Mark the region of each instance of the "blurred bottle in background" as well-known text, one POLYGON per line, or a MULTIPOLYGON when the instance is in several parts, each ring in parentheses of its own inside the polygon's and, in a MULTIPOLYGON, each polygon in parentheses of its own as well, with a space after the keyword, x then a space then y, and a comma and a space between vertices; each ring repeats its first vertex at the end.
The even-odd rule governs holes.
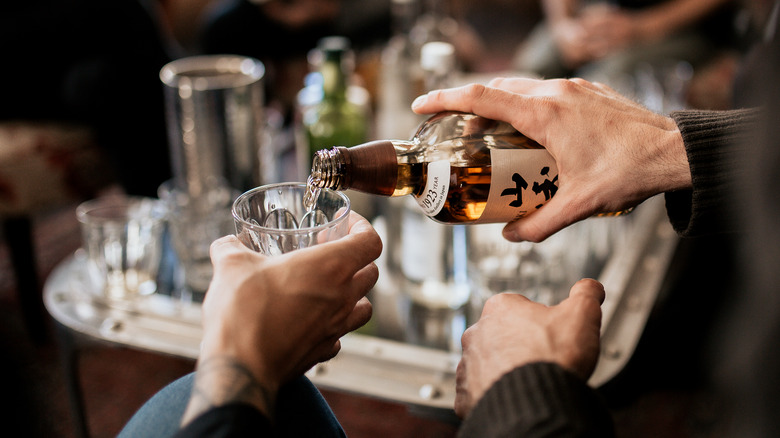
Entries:
POLYGON ((392 0, 392 19, 393 35, 382 51, 381 58, 380 84, 378 94, 376 125, 377 138, 393 138, 406 139, 412 136, 417 126, 423 119, 411 111, 411 102, 424 91, 422 70, 419 61, 419 49, 410 36, 420 12, 419 0, 392 0))
POLYGON ((419 53, 424 45, 430 42, 447 42, 453 44, 457 33, 459 29, 459 23, 451 14, 451 2, 444 0, 423 0, 421 12, 417 18, 413 27, 410 32, 410 37, 416 46, 419 53))
MULTIPOLYGON (((368 91, 354 82, 355 58, 349 39, 339 36, 332 36, 321 39, 316 48, 309 53, 309 61, 313 71, 306 78, 305 86, 298 94, 296 145, 300 171, 298 180, 305 181, 311 169, 311 160, 314 154, 318 150, 335 146, 353 146, 369 140, 372 116, 368 91)), ((372 200, 364 194, 348 192, 353 209, 367 217, 373 214, 372 200)))
MULTIPOLYGON (((321 40, 312 54, 312 64, 318 67, 321 100, 312 103, 302 111, 302 123, 308 148, 309 161, 317 150, 335 145, 354 145, 367 141, 369 117, 366 108, 348 98, 348 89, 354 69, 354 55, 351 50, 349 40, 342 37, 328 37, 321 40)), ((316 85, 318 80, 311 78, 310 85, 316 85)))

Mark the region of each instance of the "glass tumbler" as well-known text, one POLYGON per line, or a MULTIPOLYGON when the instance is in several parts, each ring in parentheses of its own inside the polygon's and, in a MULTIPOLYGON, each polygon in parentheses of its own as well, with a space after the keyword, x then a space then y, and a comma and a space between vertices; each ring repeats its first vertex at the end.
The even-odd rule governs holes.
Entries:
POLYGON ((185 290, 181 292, 191 293, 196 300, 200 301, 208 288, 213 274, 213 270, 209 253, 211 243, 218 238, 232 233, 234 228, 231 213, 232 203, 238 192, 226 187, 211 190, 195 202, 185 191, 178 189, 170 180, 162 183, 158 190, 159 198, 164 201, 169 212, 168 223, 172 244, 182 271, 185 290))
POLYGON ((232 210, 237 237, 249 248, 267 255, 278 255, 295 250, 338 239, 347 236, 349 224, 350 200, 343 192, 323 189, 310 211, 303 203, 307 188, 305 183, 282 183, 262 186, 245 192, 234 201, 232 210))
POLYGON ((87 256, 87 273, 89 284, 98 295, 110 300, 128 301, 142 295, 149 295, 157 291, 157 277, 161 261, 162 239, 167 213, 164 203, 157 199, 140 197, 109 197, 86 201, 77 207, 76 214, 82 229, 83 246, 87 256))

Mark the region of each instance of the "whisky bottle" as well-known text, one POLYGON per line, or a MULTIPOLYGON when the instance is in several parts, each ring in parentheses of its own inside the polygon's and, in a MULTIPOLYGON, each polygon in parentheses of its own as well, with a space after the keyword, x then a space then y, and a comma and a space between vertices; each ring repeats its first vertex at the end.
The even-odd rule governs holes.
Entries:
POLYGON ((473 114, 454 112, 441 112, 423 122, 411 140, 379 140, 348 148, 340 147, 317 151, 313 160, 310 184, 315 187, 341 190, 350 189, 382 196, 412 195, 426 215, 441 223, 458 224, 508 222, 531 213, 546 203, 557 192, 558 172, 554 159, 542 146, 520 133, 507 123, 488 119, 473 114))

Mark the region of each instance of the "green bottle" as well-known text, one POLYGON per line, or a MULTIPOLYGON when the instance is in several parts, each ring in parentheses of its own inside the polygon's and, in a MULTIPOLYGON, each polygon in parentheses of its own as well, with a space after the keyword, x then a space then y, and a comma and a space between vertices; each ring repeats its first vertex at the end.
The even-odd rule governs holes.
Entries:
POLYGON ((354 61, 349 40, 343 37, 328 37, 321 39, 315 52, 322 83, 322 99, 317 103, 305 109, 302 120, 308 146, 308 154, 309 160, 319 150, 337 145, 357 145, 367 141, 368 133, 368 117, 365 109, 348 98, 349 80, 354 70, 354 61))

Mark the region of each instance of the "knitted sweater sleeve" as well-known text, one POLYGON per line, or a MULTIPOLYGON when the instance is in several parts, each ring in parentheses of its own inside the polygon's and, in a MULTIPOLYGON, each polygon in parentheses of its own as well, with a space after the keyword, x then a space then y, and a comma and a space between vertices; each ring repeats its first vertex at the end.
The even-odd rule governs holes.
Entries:
POLYGON ((753 131, 757 118, 757 109, 742 109, 727 111, 715 111, 693 110, 675 112, 670 115, 677 124, 682 135, 689 163, 692 180, 692 189, 665 193, 667 212, 674 229, 682 236, 686 237, 725 232, 739 231, 734 220, 735 212, 739 207, 741 194, 738 182, 742 180, 739 169, 743 169, 742 161, 746 155, 746 148, 750 145, 749 137, 753 131))
POLYGON ((597 394, 580 379, 556 364, 540 362, 521 366, 506 374, 489 389, 472 410, 462 424, 458 434, 458 438, 477 437, 481 438, 510 437, 534 438, 539 437, 589 437, 608 438, 614 436, 612 421, 607 410, 597 394))

